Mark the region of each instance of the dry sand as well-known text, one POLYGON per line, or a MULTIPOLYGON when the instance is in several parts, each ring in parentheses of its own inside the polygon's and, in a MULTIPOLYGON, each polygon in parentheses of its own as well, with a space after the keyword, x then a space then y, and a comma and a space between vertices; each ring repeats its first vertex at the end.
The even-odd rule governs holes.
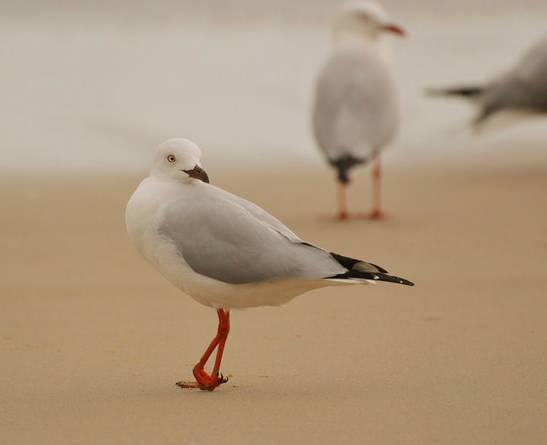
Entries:
MULTIPOLYGON (((332 183, 324 170, 220 173, 210 172, 215 183, 255 201, 282 219, 304 238, 332 250, 376 262, 418 283, 414 288, 389 285, 314 291, 283 307, 236 312, 222 370, 233 377, 215 393, 177 389, 175 381, 191 377, 191 368, 216 330, 216 315, 173 288, 140 258, 126 238, 123 219, 125 202, 139 180, 135 177, 76 177, 35 179, 23 186, 4 176, 1 186, 0 379, 0 443, 5 444, 278 444, 282 443, 399 444, 538 444, 547 442, 547 172, 545 167, 517 167, 488 171, 455 169, 437 174, 425 168, 408 172, 388 168, 386 200, 392 218, 384 222, 327 223, 316 220, 333 198, 332 183)), ((368 177, 361 172, 352 194, 353 205, 366 206, 358 191, 367 191, 368 177)))

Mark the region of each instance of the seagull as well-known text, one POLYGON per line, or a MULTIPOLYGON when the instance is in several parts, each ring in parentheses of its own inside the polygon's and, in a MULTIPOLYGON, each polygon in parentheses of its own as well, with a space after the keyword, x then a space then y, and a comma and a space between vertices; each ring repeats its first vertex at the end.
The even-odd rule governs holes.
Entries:
POLYGON ((400 103, 393 72, 390 52, 382 37, 386 32, 404 36, 405 32, 400 26, 391 22, 383 8, 378 3, 357 1, 345 4, 335 22, 334 31, 335 48, 320 72, 316 87, 313 115, 313 128, 316 141, 329 163, 337 171, 338 189, 338 221, 350 218, 347 207, 347 185, 350 181, 349 170, 357 165, 376 160, 373 170, 373 207, 369 217, 375 219, 382 218, 380 189, 381 175, 380 152, 393 141, 398 130, 400 119, 400 103))
POLYGON ((218 329, 216 335, 193 370, 195 381, 176 383, 183 388, 197 388, 211 391, 228 380, 219 371, 230 326, 230 310, 264 306, 276 306, 286 303, 298 295, 317 288, 382 281, 412 286, 410 281, 390 274, 384 269, 374 264, 329 252, 302 240, 280 221, 253 203, 210 184, 208 176, 201 163, 201 149, 188 139, 174 138, 157 146, 150 175, 142 181, 128 202, 126 210, 126 226, 130 238, 140 252, 167 280, 201 304, 216 309, 218 317, 218 329), (205 366, 215 349, 217 350, 212 372, 208 373, 205 366))
POLYGON ((547 36, 526 52, 516 65, 506 72, 481 85, 464 85, 446 88, 433 88, 426 91, 432 96, 456 96, 468 99, 476 103, 479 109, 478 115, 473 121, 474 128, 478 130, 494 117, 522 118, 547 114, 547 36))

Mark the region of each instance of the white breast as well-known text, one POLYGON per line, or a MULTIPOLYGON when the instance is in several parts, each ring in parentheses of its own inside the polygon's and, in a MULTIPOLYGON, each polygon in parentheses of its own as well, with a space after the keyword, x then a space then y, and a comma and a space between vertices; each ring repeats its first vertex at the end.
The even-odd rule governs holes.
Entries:
POLYGON ((127 205, 125 217, 126 221, 126 227, 130 238, 135 245, 144 256, 148 259, 149 249, 148 240, 152 232, 155 232, 157 226, 156 222, 160 208, 164 201, 157 198, 165 192, 168 192, 172 186, 149 177, 142 181, 130 199, 127 205))

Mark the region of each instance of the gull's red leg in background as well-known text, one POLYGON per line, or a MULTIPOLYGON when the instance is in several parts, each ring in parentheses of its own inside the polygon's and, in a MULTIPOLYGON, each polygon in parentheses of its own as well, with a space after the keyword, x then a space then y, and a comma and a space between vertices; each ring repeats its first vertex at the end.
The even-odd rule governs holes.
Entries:
POLYGON ((183 388, 198 388, 211 391, 221 384, 226 383, 228 379, 223 376, 219 371, 226 340, 230 329, 229 312, 218 308, 217 312, 219 320, 218 330, 216 335, 193 370, 194 377, 196 378, 196 382, 177 382, 177 385, 183 388), (208 374, 205 370, 205 366, 215 348, 218 348, 212 373, 208 374))
POLYGON ((347 183, 342 181, 337 181, 337 195, 336 199, 338 208, 337 213, 323 216, 319 217, 323 221, 330 221, 328 222, 337 221, 347 221, 349 218, 348 206, 347 201, 347 183))
POLYGON ((385 215, 381 209, 381 163, 379 155, 373 167, 372 175, 373 181, 373 201, 372 210, 369 216, 372 219, 382 219, 385 215))
POLYGON ((338 182, 338 207, 339 209, 337 217, 338 220, 347 220, 349 217, 347 202, 347 184, 343 182, 338 182))

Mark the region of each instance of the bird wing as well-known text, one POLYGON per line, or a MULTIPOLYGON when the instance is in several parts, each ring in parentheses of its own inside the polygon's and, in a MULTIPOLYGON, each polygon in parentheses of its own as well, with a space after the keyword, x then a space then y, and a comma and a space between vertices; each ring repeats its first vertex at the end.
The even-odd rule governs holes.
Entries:
POLYGON ((521 60, 518 66, 513 71, 515 75, 533 84, 547 87, 547 36, 541 40, 528 51, 521 60))
POLYGON ((167 205, 158 231, 173 242, 178 252, 195 272, 226 283, 239 284, 288 279, 319 279, 344 273, 348 270, 335 260, 328 252, 304 243, 279 221, 257 206, 251 203, 215 187, 203 184, 203 187, 193 187, 191 192, 167 205))
POLYGON ((358 51, 354 50, 338 51, 332 56, 322 70, 317 83, 313 119, 314 132, 318 143, 329 159, 333 160, 345 155, 350 155, 363 160, 372 155, 394 137, 399 123, 399 107, 396 89, 389 65, 374 52, 360 48, 358 51))
POLYGON ((483 121, 496 112, 510 109, 517 110, 547 112, 547 39, 546 37, 528 51, 515 67, 489 84, 480 98, 482 109, 478 121, 483 121))

